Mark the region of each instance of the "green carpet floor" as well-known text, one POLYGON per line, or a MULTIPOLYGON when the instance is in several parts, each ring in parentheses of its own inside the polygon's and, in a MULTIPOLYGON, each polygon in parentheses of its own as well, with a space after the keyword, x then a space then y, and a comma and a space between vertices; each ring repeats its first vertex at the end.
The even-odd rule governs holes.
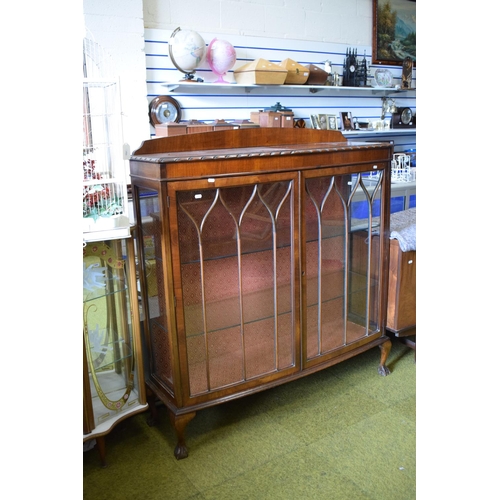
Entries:
POLYGON ((392 373, 387 377, 382 377, 376 372, 381 352, 376 348, 315 374, 267 391, 198 412, 196 416, 187 426, 186 435, 189 458, 177 461, 173 455, 176 439, 165 406, 159 406, 159 422, 154 428, 147 425, 148 412, 136 415, 120 423, 106 438, 107 468, 101 468, 97 447, 83 453, 83 499, 96 500, 132 499, 221 500, 344 500, 407 500, 416 498, 416 367, 414 351, 395 340, 387 364, 392 373))

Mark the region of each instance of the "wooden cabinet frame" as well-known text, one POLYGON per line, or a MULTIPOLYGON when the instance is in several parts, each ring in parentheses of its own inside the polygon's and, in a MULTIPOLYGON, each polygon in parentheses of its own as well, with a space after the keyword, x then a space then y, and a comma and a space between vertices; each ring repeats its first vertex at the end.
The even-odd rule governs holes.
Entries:
POLYGON ((149 356, 149 375, 146 382, 151 398, 152 419, 156 419, 154 399, 159 398, 168 408, 178 441, 174 454, 178 459, 188 457, 184 430, 198 410, 288 382, 332 365, 376 346, 381 347, 380 375, 390 373, 385 364, 392 345, 384 330, 387 309, 389 208, 391 144, 348 142, 340 132, 305 129, 246 129, 146 140, 129 160, 138 228, 138 245, 145 342, 149 356), (370 207, 368 219, 353 220, 350 208, 353 192, 365 197, 374 208, 377 200, 379 213, 370 207), (363 239, 352 237, 362 231, 363 239))

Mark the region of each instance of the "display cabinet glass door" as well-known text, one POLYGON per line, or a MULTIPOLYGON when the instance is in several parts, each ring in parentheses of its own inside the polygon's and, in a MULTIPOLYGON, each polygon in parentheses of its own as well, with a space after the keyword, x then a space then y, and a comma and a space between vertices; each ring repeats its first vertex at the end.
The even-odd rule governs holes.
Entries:
POLYGON ((337 356, 356 343, 361 344, 380 331, 379 309, 380 297, 378 282, 380 259, 380 239, 373 240, 373 235, 378 233, 380 222, 380 205, 383 201, 382 190, 383 173, 366 172, 355 174, 335 175, 332 170, 327 176, 324 172, 306 172, 303 191, 303 244, 304 292, 303 319, 306 330, 305 364, 313 364, 321 361, 326 356, 337 356), (361 201, 366 203, 366 213, 359 215, 352 209, 361 201))
POLYGON ((261 377, 292 369, 297 365, 297 344, 296 325, 298 310, 294 283, 298 261, 295 256, 296 240, 294 202, 297 184, 295 178, 273 176, 260 182, 231 185, 186 189, 175 185, 177 227, 178 245, 174 245, 174 260, 178 260, 182 293, 181 300, 183 315, 178 318, 179 330, 182 334, 188 367, 190 396, 198 396, 261 377))

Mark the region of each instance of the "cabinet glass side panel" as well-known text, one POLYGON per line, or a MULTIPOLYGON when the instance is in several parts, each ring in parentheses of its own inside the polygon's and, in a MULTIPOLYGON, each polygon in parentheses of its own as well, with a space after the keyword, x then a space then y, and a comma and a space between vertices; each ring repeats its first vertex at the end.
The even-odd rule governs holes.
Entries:
POLYGON ((293 286, 294 278, 293 217, 293 180, 250 185, 177 192, 179 248, 181 264, 183 316, 186 341, 191 395, 202 394, 294 366, 294 315, 293 286))
POLYGON ((367 182, 362 174, 355 175, 329 176, 306 179, 304 203, 305 253, 305 307, 307 335, 306 359, 312 359, 344 347, 378 331, 378 278, 379 254, 372 247, 372 236, 378 233, 380 214, 375 208, 380 205, 381 181, 378 175, 375 183, 367 182), (356 202, 367 203, 366 214, 357 213, 356 202))
POLYGON ((84 247, 83 260, 83 314, 84 340, 94 420, 96 427, 127 409, 139 405, 137 382, 134 372, 134 360, 133 333, 127 272, 121 246, 122 240, 115 240, 110 242, 93 242, 84 247))
POLYGON ((143 278, 141 285, 144 289, 140 294, 142 310, 149 336, 150 366, 151 372, 168 385, 172 386, 172 375, 171 342, 168 330, 165 290, 165 281, 162 248, 163 243, 159 199, 158 192, 138 187, 139 205, 139 212, 138 216, 139 226, 138 237, 141 241, 142 255, 142 261, 141 265, 143 278))

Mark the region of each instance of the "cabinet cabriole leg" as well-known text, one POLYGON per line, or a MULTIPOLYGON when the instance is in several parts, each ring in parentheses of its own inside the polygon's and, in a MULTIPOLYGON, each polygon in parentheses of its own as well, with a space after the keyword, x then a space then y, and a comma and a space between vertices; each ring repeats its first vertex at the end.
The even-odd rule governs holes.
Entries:
POLYGON ((386 376, 390 374, 390 369, 385 365, 392 347, 392 343, 390 339, 387 339, 384 343, 379 346, 381 351, 381 355, 380 364, 378 368, 378 373, 382 376, 386 376))
POLYGON ((195 416, 196 412, 189 413, 181 415, 176 415, 169 411, 170 420, 176 431, 178 441, 174 453, 176 459, 180 460, 188 457, 188 452, 184 436, 184 432, 187 425, 195 416))
POLYGON ((156 425, 158 421, 158 412, 156 404, 156 398, 152 391, 148 390, 147 393, 147 399, 149 410, 149 417, 147 420, 147 424, 151 427, 156 425))

